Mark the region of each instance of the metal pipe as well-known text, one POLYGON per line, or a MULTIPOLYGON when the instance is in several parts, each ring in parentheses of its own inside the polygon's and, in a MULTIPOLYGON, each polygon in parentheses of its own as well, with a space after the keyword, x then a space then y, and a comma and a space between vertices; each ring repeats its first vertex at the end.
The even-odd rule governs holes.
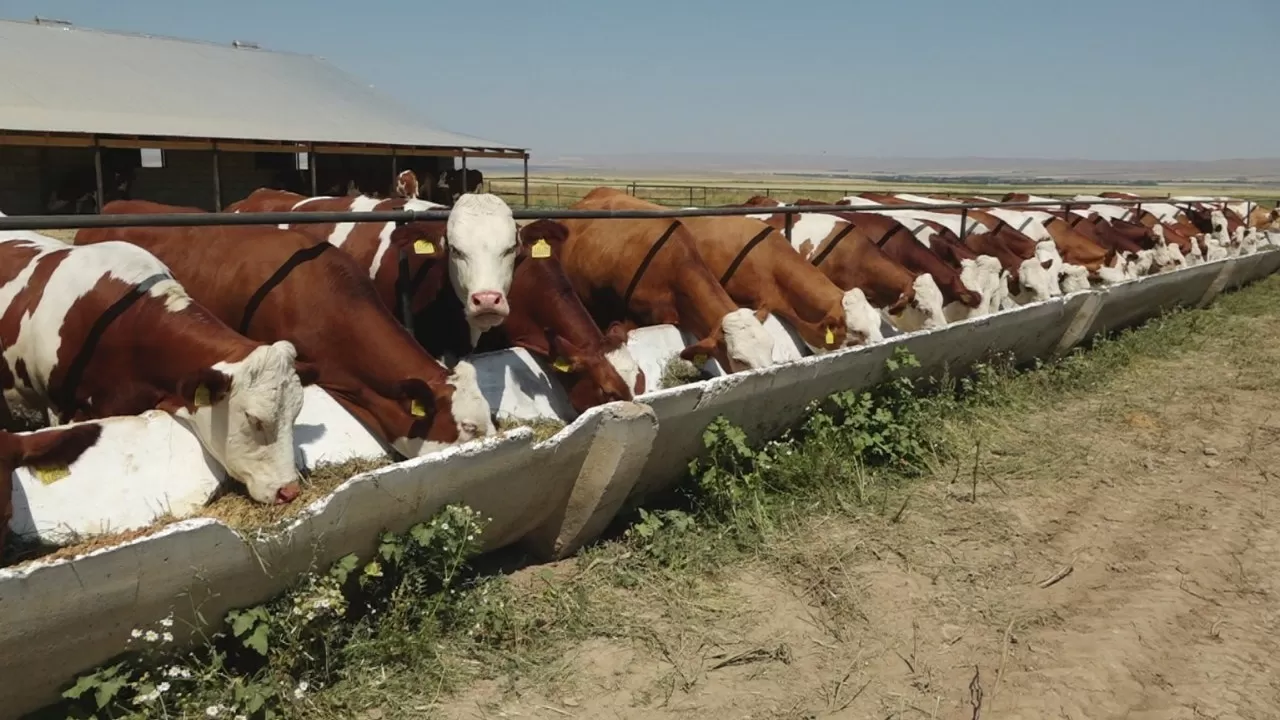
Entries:
MULTIPOLYGON (((449 209, 422 211, 324 212, 272 212, 225 214, 217 213, 140 214, 96 216, 0 216, 0 230, 70 229, 92 227, 184 227, 283 224, 320 224, 350 222, 402 222, 444 220, 449 216, 449 209)), ((535 209, 513 210, 514 219, 632 219, 737 216, 761 214, 760 207, 715 207, 711 208, 657 210, 607 210, 535 209)), ((768 208, 769 212, 789 215, 811 213, 841 213, 871 210, 928 210, 1002 208, 1050 208, 1064 205, 1069 201, 1035 201, 1018 203, 983 202, 979 203, 917 204, 863 206, 833 205, 798 206, 781 206, 768 208)), ((1096 205, 1130 206, 1139 201, 1131 199, 1092 202, 1096 205)))
POLYGON ((213 172, 214 200, 214 204, 215 212, 221 212, 222 208, 222 191, 220 173, 220 153, 215 143, 212 148, 213 172))
POLYGON ((101 214, 103 205, 105 204, 102 156, 102 149, 95 139, 94 152, 94 160, 96 183, 96 198, 97 212, 101 214))

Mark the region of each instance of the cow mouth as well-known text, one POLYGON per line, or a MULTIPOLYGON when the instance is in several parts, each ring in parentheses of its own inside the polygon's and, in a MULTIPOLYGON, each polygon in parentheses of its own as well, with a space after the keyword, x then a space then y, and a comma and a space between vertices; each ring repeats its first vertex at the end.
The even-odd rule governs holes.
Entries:
POLYGON ((473 324, 489 328, 501 325, 507 317, 508 313, 495 310, 482 310, 471 313, 471 319, 473 324))

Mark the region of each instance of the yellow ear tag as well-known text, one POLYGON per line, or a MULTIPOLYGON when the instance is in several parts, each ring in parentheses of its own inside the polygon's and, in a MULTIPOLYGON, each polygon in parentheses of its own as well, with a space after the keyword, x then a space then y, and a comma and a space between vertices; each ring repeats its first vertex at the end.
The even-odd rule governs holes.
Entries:
POLYGON ((412 416, 421 418, 426 417, 426 412, 422 404, 417 400, 415 399, 411 401, 410 411, 412 416))
POLYGON ((553 368, 562 373, 569 373, 572 369, 570 362, 564 358, 557 358, 553 364, 553 368))
POLYGON ((824 340, 827 345, 833 345, 835 342, 835 333, 829 326, 825 332, 824 340))
POLYGON ((45 466, 43 467, 31 466, 30 469, 33 475, 44 485, 50 485, 69 476, 70 474, 69 468, 65 466, 45 466))
POLYGON ((533 243, 531 250, 531 257, 537 259, 543 259, 551 257, 551 248, 548 242, 544 239, 540 238, 533 243))
POLYGON ((708 359, 706 355, 700 354, 693 357, 692 362, 696 367, 700 367, 706 363, 708 359))
POLYGON ((431 255, 435 254, 435 248, 433 243, 426 239, 419 239, 414 242, 414 253, 421 255, 431 255))
POLYGON ((211 405, 210 391, 203 383, 195 389, 193 401, 196 407, 205 407, 211 405))

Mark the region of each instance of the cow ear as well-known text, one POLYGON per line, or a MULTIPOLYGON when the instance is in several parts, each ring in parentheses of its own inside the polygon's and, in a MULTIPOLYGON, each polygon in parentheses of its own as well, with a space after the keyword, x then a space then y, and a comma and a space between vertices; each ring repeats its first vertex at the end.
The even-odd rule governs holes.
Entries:
POLYGON ((522 246, 531 250, 532 256, 537 257, 532 251, 539 240, 545 241, 550 245, 552 250, 558 250, 568 238, 568 229, 562 224, 553 220, 541 219, 527 225, 519 230, 519 237, 522 246))
POLYGON ((705 362, 713 357, 717 348, 717 344, 713 335, 690 345, 680 352, 679 357, 692 363, 700 369, 705 362))
POLYGON ((212 406, 226 399, 231 390, 232 380, 230 376, 211 368, 202 368, 179 382, 177 388, 178 401, 184 407, 190 410, 212 406))
POLYGON ((447 248, 445 240, 446 230, 444 221, 424 221, 407 223, 397 227, 392 231, 390 244, 397 254, 403 249, 407 254, 426 260, 440 259, 444 257, 447 248))
POLYGON ((303 361, 295 361, 295 370, 303 387, 317 383, 319 379, 319 369, 315 364, 303 361))
POLYGON ((415 378, 408 378, 400 382, 397 391, 397 399, 403 410, 411 416, 411 426, 408 437, 425 437, 434 419, 436 412, 435 395, 425 381, 415 378))
POLYGON ((582 372, 586 368, 585 355, 582 349, 564 337, 557 335, 552 335, 550 342, 552 353, 550 353, 550 363, 554 370, 561 373, 582 372))
POLYGON ((907 309, 912 303, 914 299, 914 293, 910 292, 903 292, 894 304, 885 309, 887 313, 896 315, 901 313, 907 309))

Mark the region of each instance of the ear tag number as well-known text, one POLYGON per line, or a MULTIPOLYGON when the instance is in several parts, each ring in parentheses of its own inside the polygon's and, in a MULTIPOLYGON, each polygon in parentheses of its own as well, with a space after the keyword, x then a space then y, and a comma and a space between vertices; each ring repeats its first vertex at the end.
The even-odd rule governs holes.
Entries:
POLYGON ((427 239, 419 239, 414 242, 414 253, 420 255, 434 255, 436 251, 433 243, 427 239))
POLYGON ((825 332, 825 343, 828 345, 833 345, 835 342, 835 333, 829 326, 825 332))
POLYGON ((200 384, 196 389, 194 393, 193 402, 196 407, 206 407, 211 405, 210 391, 206 385, 200 384))
POLYGON ((415 399, 411 401, 410 410, 411 414, 415 417, 422 418, 426 417, 426 411, 420 401, 415 399))
POLYGON ((531 257, 538 259, 545 259, 551 257, 551 248, 548 242, 544 239, 541 238, 533 243, 531 250, 531 257))

